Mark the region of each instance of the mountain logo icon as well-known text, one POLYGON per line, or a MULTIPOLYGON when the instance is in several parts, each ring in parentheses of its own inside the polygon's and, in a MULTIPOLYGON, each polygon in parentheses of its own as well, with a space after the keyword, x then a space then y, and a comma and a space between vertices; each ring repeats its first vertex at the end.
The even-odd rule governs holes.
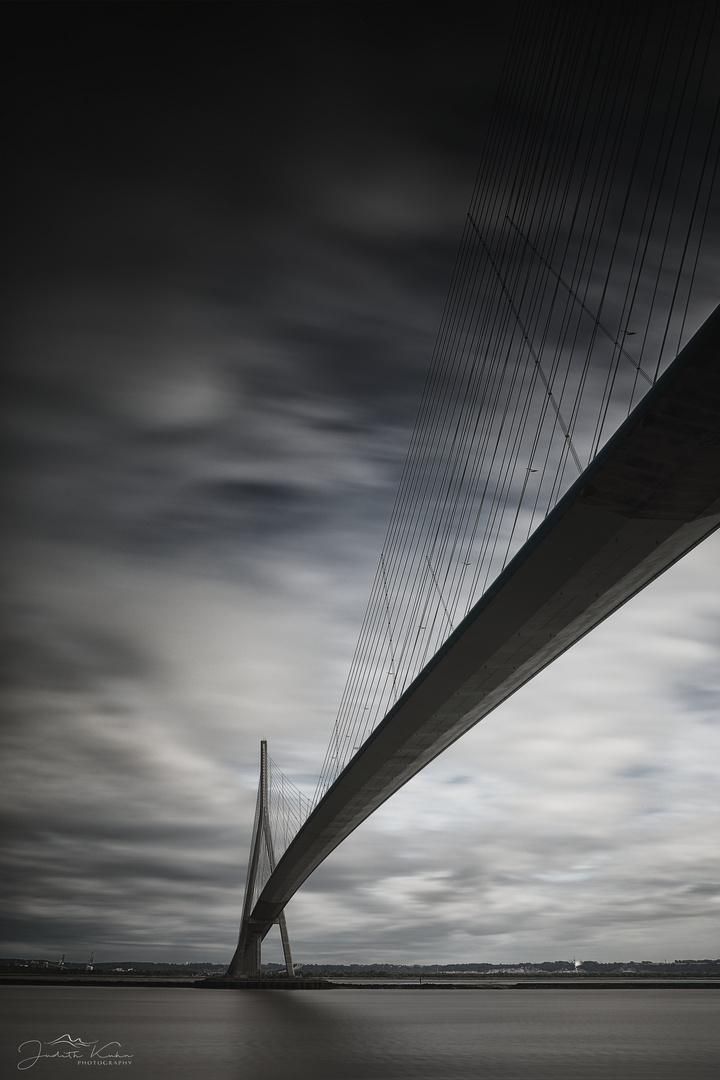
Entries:
POLYGON ((74 1049, 93 1047, 97 1041, 97 1040, 86 1042, 79 1038, 74 1039, 67 1034, 45 1044, 46 1046, 56 1046, 63 1045, 68 1046, 74 1049))

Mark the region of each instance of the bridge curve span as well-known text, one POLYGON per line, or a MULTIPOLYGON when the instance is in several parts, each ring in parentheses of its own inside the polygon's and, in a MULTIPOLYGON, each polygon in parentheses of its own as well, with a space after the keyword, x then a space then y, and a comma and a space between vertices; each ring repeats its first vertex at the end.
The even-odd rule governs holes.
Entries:
POLYGON ((308 818, 272 872, 242 930, 227 976, 254 974, 258 946, 296 891, 324 859, 386 800, 443 751, 533 677, 720 526, 720 310, 719 306, 612 438, 374 730, 308 818))

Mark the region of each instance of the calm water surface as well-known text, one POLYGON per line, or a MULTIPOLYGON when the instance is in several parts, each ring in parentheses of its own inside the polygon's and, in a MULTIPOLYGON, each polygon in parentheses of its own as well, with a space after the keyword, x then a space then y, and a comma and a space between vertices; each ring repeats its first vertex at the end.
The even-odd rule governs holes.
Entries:
POLYGON ((517 1080, 715 1080, 720 1076, 720 990, 382 990, 258 991, 0 986, 1 1027, 0 1074, 44 1079, 86 1075, 222 1080, 517 1080), (82 1053, 82 1058, 40 1058, 19 1072, 18 1063, 36 1058, 38 1053, 82 1053), (82 1048, 48 1044, 65 1035, 96 1045, 82 1048))

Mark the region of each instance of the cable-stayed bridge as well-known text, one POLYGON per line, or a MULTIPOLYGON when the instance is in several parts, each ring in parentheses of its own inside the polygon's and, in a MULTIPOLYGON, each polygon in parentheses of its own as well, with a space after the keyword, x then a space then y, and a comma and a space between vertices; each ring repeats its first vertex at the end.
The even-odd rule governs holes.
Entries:
POLYGON ((523 11, 496 104, 419 413, 356 651, 313 801, 301 796, 262 751, 261 777, 240 937, 228 976, 257 974, 262 937, 278 922, 292 973, 283 908, 315 868, 374 810, 444 749, 720 525, 720 324, 712 245, 718 219, 713 197, 720 146, 720 90, 714 57, 716 5, 629 3, 586 12, 560 3, 523 11))

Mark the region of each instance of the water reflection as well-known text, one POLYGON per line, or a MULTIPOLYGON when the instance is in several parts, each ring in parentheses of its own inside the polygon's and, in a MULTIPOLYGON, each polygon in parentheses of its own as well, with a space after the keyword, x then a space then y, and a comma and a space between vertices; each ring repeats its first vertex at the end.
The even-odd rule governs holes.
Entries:
MULTIPOLYGON (((83 1040, 119 1041, 123 1053, 132 1054, 132 1078, 232 1080, 520 1080, 682 1080, 716 1080, 720 1055, 719 990, 440 990, 346 989, 296 992, 173 989, 38 987, 0 987, 5 1027, 2 1050, 3 1075, 17 1074, 17 1047, 26 1039, 53 1040, 65 1034, 83 1040)), ((77 1076, 77 1060, 40 1060, 29 1075, 47 1077, 77 1076)))

